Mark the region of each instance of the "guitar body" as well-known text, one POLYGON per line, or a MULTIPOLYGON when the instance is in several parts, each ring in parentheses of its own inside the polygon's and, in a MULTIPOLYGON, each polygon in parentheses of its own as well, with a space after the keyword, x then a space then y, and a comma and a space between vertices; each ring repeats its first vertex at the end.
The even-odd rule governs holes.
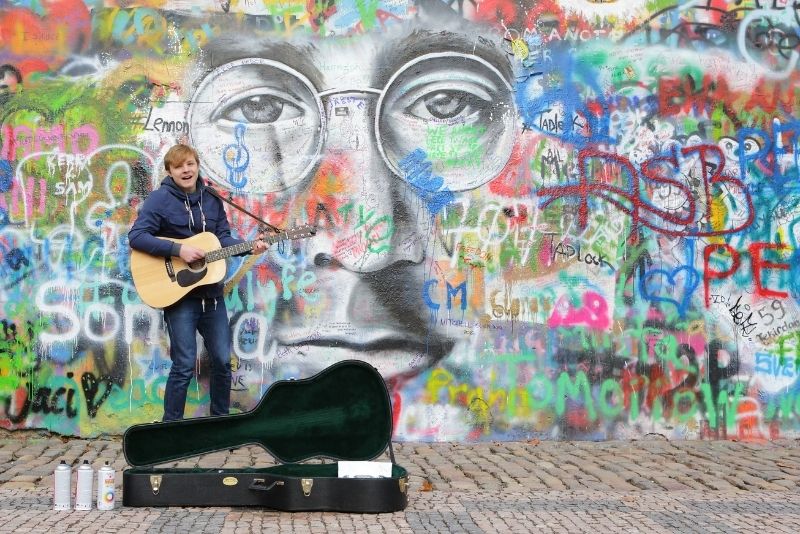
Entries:
MULTIPOLYGON (((195 288, 199 286, 218 283, 224 279, 227 267, 224 261, 207 262, 203 261, 189 264, 177 257, 164 258, 133 250, 131 250, 131 271, 135 287, 142 301, 155 308, 163 308, 175 303, 195 288)), ((220 248, 220 242, 212 232, 204 232, 185 239, 161 238, 175 242, 192 246, 209 252, 220 248)))

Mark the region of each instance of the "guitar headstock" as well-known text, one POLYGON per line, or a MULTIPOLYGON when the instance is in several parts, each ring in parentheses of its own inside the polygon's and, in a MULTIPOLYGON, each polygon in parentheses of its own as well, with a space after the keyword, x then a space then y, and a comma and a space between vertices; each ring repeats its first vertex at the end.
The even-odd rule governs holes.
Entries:
POLYGON ((286 230, 285 232, 288 239, 298 239, 311 237, 316 234, 317 228, 314 226, 306 224, 307 225, 302 225, 296 226, 286 230))

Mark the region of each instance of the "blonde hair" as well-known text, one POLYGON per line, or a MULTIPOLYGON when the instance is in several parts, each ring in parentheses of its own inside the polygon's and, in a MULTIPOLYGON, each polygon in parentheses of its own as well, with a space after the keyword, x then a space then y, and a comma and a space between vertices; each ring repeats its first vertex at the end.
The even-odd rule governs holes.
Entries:
POLYGON ((164 167, 167 172, 169 172, 171 167, 179 165, 185 161, 189 156, 193 156, 199 166, 199 157, 197 151, 193 148, 184 144, 176 144, 170 148, 164 157, 164 167))

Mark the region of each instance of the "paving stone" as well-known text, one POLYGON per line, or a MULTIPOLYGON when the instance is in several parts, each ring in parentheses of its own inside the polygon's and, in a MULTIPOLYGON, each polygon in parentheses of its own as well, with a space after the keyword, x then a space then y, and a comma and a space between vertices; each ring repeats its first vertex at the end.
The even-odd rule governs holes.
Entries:
MULTIPOLYGON (((399 443, 394 446, 398 463, 410 470, 409 508, 393 514, 284 513, 252 508, 123 508, 120 502, 113 512, 56 512, 52 510, 52 470, 61 458, 67 457, 75 467, 86 457, 97 468, 107 458, 118 470, 118 493, 121 498, 121 472, 125 465, 119 439, 87 440, 40 438, 9 432, 0 441, 0 510, 4 519, 0 532, 207 532, 503 532, 754 532, 796 532, 800 526, 800 493, 796 484, 800 473, 800 445, 792 439, 761 443, 725 442, 670 442, 665 440, 592 442, 543 442, 535 446, 523 442, 463 444, 435 443, 399 443)), ((259 447, 244 447, 172 463, 173 465, 263 467, 275 462, 259 447)))

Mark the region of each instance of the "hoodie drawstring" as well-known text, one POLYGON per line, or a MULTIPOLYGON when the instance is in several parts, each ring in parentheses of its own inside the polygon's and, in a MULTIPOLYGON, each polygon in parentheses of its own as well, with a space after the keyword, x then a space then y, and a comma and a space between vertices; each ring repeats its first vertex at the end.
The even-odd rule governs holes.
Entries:
MULTIPOLYGON (((189 215, 190 222, 189 226, 189 230, 193 231, 195 227, 195 222, 189 200, 189 197, 187 193, 185 193, 185 207, 189 215)), ((200 192, 199 205, 201 218, 202 232, 206 232, 206 220, 202 204, 203 193, 203 189, 201 187, 200 192)))
POLYGON ((184 204, 186 209, 189 216, 189 229, 190 233, 193 229, 194 225, 194 220, 192 211, 189 202, 188 193, 184 202, 184 204))
POLYGON ((200 209, 202 228, 202 232, 206 232, 206 220, 203 209, 203 202, 202 204, 203 196, 203 190, 201 187, 200 194, 199 205, 200 209))

